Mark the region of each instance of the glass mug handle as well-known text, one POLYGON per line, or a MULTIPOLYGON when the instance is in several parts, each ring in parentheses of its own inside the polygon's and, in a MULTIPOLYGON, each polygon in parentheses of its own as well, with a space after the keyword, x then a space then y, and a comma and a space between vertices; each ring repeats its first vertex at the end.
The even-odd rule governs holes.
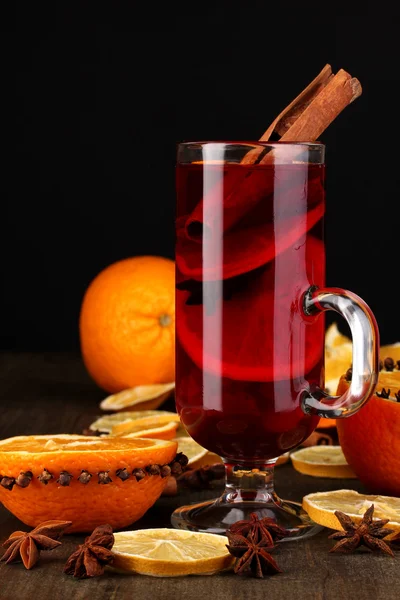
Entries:
POLYGON ((369 399, 375 390, 379 374, 379 331, 374 315, 366 303, 357 295, 349 291, 338 288, 318 288, 312 285, 304 296, 303 309, 306 316, 313 316, 327 310, 334 310, 345 318, 350 328, 353 343, 352 352, 352 377, 350 387, 340 396, 332 396, 317 387, 302 394, 302 409, 306 414, 329 418, 344 418, 355 414, 369 399))

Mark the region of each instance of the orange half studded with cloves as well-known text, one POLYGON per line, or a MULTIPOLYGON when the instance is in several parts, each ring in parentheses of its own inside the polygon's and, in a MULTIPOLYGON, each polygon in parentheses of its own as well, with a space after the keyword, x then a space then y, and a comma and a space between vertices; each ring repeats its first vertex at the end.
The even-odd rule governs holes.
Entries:
MULTIPOLYGON (((400 363, 387 359, 383 361, 386 368, 380 371, 375 393, 364 407, 354 415, 346 419, 337 420, 337 426, 340 444, 348 463, 369 492, 391 496, 400 497, 400 363)), ((346 374, 341 377, 338 385, 337 394, 343 394, 349 387, 352 373, 350 369, 346 374)))
POLYGON ((101 524, 108 523, 116 530, 127 526, 141 518, 156 501, 164 489, 169 475, 177 471, 177 467, 186 465, 185 457, 177 454, 177 445, 176 441, 134 438, 96 437, 64 434, 49 436, 21 436, 0 440, 0 500, 9 511, 26 524, 33 527, 46 520, 59 519, 73 522, 68 532, 88 532, 101 524))

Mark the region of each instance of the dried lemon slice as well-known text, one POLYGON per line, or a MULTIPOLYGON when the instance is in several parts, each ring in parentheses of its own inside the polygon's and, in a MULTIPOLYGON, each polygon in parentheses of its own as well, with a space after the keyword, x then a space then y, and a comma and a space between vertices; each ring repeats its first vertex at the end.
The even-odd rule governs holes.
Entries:
POLYGON ((159 529, 147 529, 114 533, 115 541, 112 550, 114 557, 113 568, 145 575, 164 577, 180 576, 194 574, 213 574, 232 567, 234 560, 225 546, 228 542, 226 536, 206 533, 194 532, 164 528, 159 529))
POLYGON ((163 384, 142 385, 127 389, 115 394, 109 396, 102 400, 100 404, 101 409, 109 411, 117 411, 132 407, 136 410, 146 409, 148 410, 158 408, 170 395, 175 388, 175 382, 163 384))
POLYGON ((353 490, 342 489, 333 491, 312 493, 305 496, 302 503, 303 508, 314 522, 326 527, 339 530, 342 528, 334 513, 337 510, 346 513, 357 523, 361 522, 363 516, 366 510, 374 503, 374 519, 390 519, 385 527, 392 529, 397 532, 400 531, 400 498, 378 495, 371 495, 361 494, 353 490))
POLYGON ((293 452, 290 456, 294 468, 300 473, 316 477, 335 478, 358 478, 348 464, 346 459, 340 446, 311 446, 293 452))

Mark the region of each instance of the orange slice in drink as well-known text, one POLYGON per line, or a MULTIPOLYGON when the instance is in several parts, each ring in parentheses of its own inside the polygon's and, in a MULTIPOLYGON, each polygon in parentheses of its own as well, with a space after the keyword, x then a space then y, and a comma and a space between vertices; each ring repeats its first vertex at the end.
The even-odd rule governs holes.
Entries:
POLYGON ((322 319, 314 318, 311 327, 304 317, 300 306, 302 295, 311 284, 324 285, 324 246, 318 239, 308 236, 278 258, 275 270, 267 267, 261 272, 254 272, 245 276, 245 281, 235 283, 236 288, 229 287, 229 299, 222 299, 223 289, 219 282, 210 282, 208 293, 202 294, 208 305, 192 303, 190 291, 178 290, 176 296, 179 318, 177 322, 177 335, 180 343, 188 355, 199 368, 229 379, 248 381, 268 381, 300 377, 309 372, 323 355, 324 324, 322 319))
POLYGON ((223 247, 220 249, 220 240, 215 240, 215 250, 211 240, 207 242, 209 250, 208 255, 213 256, 213 264, 209 264, 205 261, 202 245, 191 240, 181 233, 177 235, 176 264, 182 277, 202 281, 224 279, 228 279, 253 270, 266 264, 292 246, 306 234, 322 217, 324 213, 324 205, 320 203, 303 216, 296 215, 289 217, 285 220, 285 226, 279 234, 272 224, 265 224, 226 233, 223 238, 223 247), (229 257, 222 265, 218 265, 218 256, 229 257))

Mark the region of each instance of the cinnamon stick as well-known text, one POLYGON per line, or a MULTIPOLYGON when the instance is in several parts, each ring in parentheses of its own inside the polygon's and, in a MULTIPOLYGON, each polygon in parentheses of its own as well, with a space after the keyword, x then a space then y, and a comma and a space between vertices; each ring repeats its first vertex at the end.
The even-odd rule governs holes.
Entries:
POLYGON ((331 66, 327 64, 310 84, 283 110, 274 120, 260 138, 260 141, 268 141, 273 133, 276 132, 281 136, 288 131, 291 126, 301 114, 302 112, 333 77, 331 66))
MULTIPOLYGON (((273 134, 277 135, 280 141, 291 142, 315 142, 337 116, 352 102, 362 94, 361 83, 342 68, 334 76, 331 67, 328 63, 316 77, 272 122, 259 139, 264 142, 269 140, 273 134)), ((246 190, 250 181, 237 179, 237 173, 235 181, 224 181, 224 187, 227 191, 224 198, 224 205, 223 232, 227 231, 261 200, 257 194, 247 195, 246 190)), ((185 231, 188 238, 197 242, 201 241, 204 227, 212 232, 214 226, 213 205, 221 202, 221 185, 214 191, 210 191, 211 196, 200 201, 186 221, 185 231)), ((273 150, 266 153, 263 148, 255 147, 245 154, 241 162, 245 164, 252 164, 258 162, 262 164, 273 163, 273 150)), ((294 159, 299 149, 287 146, 288 162, 294 159)), ((221 209, 215 206, 215 214, 221 209)))
MULTIPOLYGON (((330 65, 326 64, 319 74, 311 82, 272 122, 259 139, 259 141, 269 141, 271 137, 275 132, 281 139, 291 128, 294 124, 301 116, 304 111, 311 103, 334 76, 330 65)), ((255 162, 260 153, 260 149, 256 148, 246 154, 241 162, 244 164, 251 164, 255 162)), ((300 141, 289 137, 286 141, 300 141)), ((305 141, 315 141, 315 137, 314 140, 302 140, 305 141)))

